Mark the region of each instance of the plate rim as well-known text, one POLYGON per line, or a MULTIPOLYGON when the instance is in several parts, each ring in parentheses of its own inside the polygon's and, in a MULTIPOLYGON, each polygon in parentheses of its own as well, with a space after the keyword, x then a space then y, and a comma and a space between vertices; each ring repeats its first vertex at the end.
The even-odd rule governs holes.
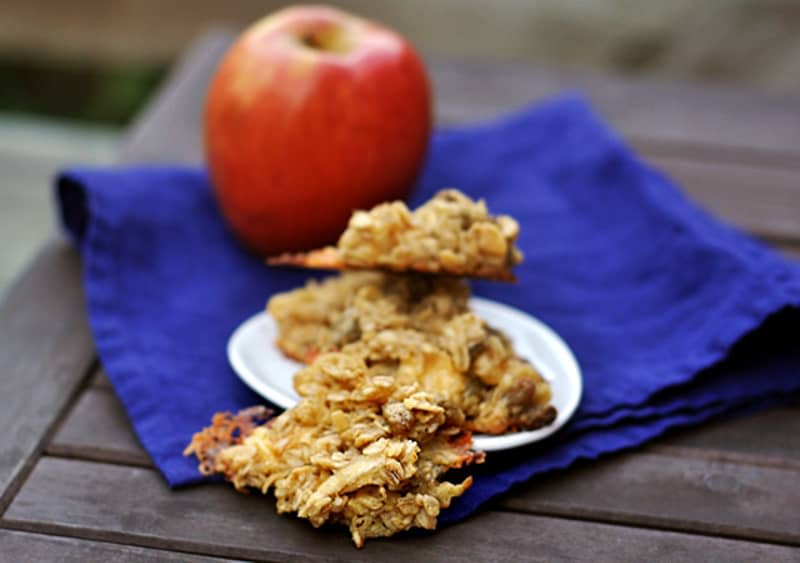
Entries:
MULTIPOLYGON (((293 407, 298 402, 277 389, 266 384, 263 379, 253 375, 236 347, 236 343, 241 339, 241 335, 247 332, 251 325, 256 326, 266 318, 272 318, 265 309, 247 318, 237 326, 229 338, 227 344, 226 349, 229 362, 237 376, 252 390, 281 408, 286 409, 293 407)), ((269 343, 274 347, 274 343, 269 343)))
MULTIPOLYGON (((545 439, 555 433, 567 423, 577 411, 583 395, 583 378, 580 366, 572 350, 560 335, 544 322, 532 315, 514 307, 494 300, 472 296, 469 301, 471 306, 498 311, 499 313, 513 318, 520 323, 532 325, 536 330, 539 336, 543 336, 546 344, 556 354, 572 392, 566 409, 560 409, 553 424, 537 430, 516 432, 500 435, 473 434, 473 448, 485 451, 498 451, 516 448, 545 439)), ((236 374, 250 389, 281 408, 288 409, 295 405, 297 401, 276 388, 267 384, 261 377, 255 375, 248 367, 237 345, 242 339, 243 334, 266 320, 275 321, 265 309, 248 317, 236 327, 229 337, 226 348, 229 363, 236 374)), ((546 380, 547 373, 541 373, 546 380)))

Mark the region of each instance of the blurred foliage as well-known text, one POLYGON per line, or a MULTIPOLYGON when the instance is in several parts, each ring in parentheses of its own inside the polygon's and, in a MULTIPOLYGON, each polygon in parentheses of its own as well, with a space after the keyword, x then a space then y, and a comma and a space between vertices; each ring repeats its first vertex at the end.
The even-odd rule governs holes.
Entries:
POLYGON ((164 77, 168 69, 168 65, 108 65, 84 64, 78 62, 49 60, 0 54, 0 111, 29 113, 120 126, 127 124, 147 100, 164 77))

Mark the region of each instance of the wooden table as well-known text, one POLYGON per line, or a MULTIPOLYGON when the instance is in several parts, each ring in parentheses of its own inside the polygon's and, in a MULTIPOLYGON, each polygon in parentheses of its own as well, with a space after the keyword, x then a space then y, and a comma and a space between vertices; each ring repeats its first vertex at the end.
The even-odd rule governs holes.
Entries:
MULTIPOLYGON (((86 319, 78 256, 67 243, 58 239, 45 247, 0 306, 0 560, 182 560, 210 558, 281 560, 308 558, 352 560, 399 559, 456 561, 473 560, 800 561, 800 409, 797 405, 673 434, 638 450, 583 464, 518 488, 467 521, 437 532, 369 542, 364 550, 355 550, 343 530, 315 530, 303 520, 276 516, 271 498, 236 495, 226 486, 203 486, 170 492, 141 448, 96 358, 86 319)), ((597 76, 573 76, 517 68, 432 62, 439 122, 481 119, 570 87, 585 93, 646 159, 672 174, 695 199, 789 254, 800 255, 800 99, 767 98, 750 93, 664 84, 637 83, 597 76)), ((199 119, 205 86, 231 35, 220 32, 205 37, 190 50, 159 95, 134 125, 120 156, 124 162, 157 160, 200 161, 199 119)))

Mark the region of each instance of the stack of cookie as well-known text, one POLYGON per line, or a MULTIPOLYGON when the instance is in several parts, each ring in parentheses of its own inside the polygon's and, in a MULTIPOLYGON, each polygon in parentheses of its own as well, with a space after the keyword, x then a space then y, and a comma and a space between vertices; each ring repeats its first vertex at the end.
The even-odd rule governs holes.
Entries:
POLYGON ((531 365, 517 356, 509 340, 497 327, 492 327, 469 310, 470 291, 463 277, 513 281, 512 268, 523 259, 515 244, 520 229, 513 217, 490 215, 483 201, 474 201, 456 190, 445 190, 411 213, 403 202, 384 203, 369 211, 356 211, 336 247, 329 247, 302 255, 285 255, 270 261, 274 264, 346 270, 342 275, 272 298, 267 308, 279 326, 278 346, 289 356, 309 364, 318 354, 335 351, 362 356, 391 375, 400 385, 415 382, 444 401, 460 408, 465 413, 465 429, 476 432, 495 434, 539 428, 552 422, 556 411, 549 404, 550 388, 531 365))
POLYGON ((271 260, 272 264, 344 270, 341 274, 271 298, 267 308, 280 329, 277 344, 285 354, 306 364, 293 378, 301 403, 264 425, 253 425, 250 414, 217 416, 211 428, 197 434, 188 451, 199 456, 207 473, 222 473, 239 488, 275 489, 279 512, 294 511, 317 526, 325 522, 345 522, 359 547, 367 537, 386 536, 411 527, 434 528, 439 512, 471 485, 470 477, 455 485, 438 478, 450 468, 484 460, 482 454, 470 450, 472 432, 496 434, 540 428, 553 422, 557 413, 550 403, 550 387, 532 365, 517 356, 508 337, 470 311, 467 277, 513 281, 512 268, 523 259, 515 244, 520 229, 512 217, 490 215, 483 201, 473 201, 456 190, 444 190, 412 213, 401 201, 354 213, 337 246, 271 260))

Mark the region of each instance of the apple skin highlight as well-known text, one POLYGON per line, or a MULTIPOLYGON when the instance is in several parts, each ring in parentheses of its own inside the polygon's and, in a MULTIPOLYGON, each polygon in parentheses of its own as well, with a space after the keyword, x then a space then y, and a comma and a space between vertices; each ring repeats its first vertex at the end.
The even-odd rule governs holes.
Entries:
POLYGON ((230 48, 217 70, 208 93, 204 122, 206 158, 217 200, 228 223, 246 246, 263 256, 312 248, 335 242, 354 209, 367 209, 383 201, 405 198, 411 190, 425 157, 431 125, 431 95, 425 66, 411 45, 396 32, 333 8, 316 6, 286 8, 252 25, 230 48))

